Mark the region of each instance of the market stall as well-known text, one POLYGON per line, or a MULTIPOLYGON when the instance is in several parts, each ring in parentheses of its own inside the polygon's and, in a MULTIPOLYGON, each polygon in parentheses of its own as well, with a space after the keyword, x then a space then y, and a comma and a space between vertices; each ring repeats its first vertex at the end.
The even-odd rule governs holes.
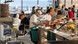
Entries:
POLYGON ((47 42, 52 43, 54 41, 72 41, 72 39, 74 43, 74 41, 77 42, 78 40, 78 29, 75 24, 75 21, 71 20, 72 19, 69 20, 64 17, 66 16, 62 17, 61 19, 57 19, 53 22, 47 22, 46 21, 45 26, 40 26, 39 30, 38 28, 40 41, 42 43, 46 43, 47 42), (53 26, 53 24, 54 24, 54 25, 53 26), (44 40, 43 41, 43 39, 44 39, 44 40))

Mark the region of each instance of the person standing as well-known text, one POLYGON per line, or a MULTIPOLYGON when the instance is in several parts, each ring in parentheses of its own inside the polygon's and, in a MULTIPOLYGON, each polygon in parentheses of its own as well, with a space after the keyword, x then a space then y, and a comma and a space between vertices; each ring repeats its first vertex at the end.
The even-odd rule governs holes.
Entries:
POLYGON ((40 9, 43 15, 45 13, 43 7, 40 8, 42 9, 40 9))
POLYGON ((39 20, 38 19, 41 15, 41 11, 37 9, 35 13, 36 14, 33 14, 30 18, 30 28, 38 24, 40 24, 39 20))
MULTIPOLYGON (((49 8, 51 9, 48 9, 45 16, 44 17, 45 21, 46 19, 45 25, 47 26, 45 27, 54 25, 54 23, 51 24, 50 22, 53 22, 54 18, 54 16, 55 12, 53 8, 49 8), (48 22, 49 22, 49 23, 48 24, 48 22)), ((48 31, 48 33, 47 33, 43 31, 43 34, 46 35, 47 35, 47 39, 48 41, 51 40, 56 40, 56 38, 55 34, 51 33, 48 31)), ((46 40, 46 39, 45 38, 45 40, 46 40)))
POLYGON ((68 13, 69 19, 73 19, 72 20, 74 19, 74 14, 71 7, 68 8, 68 13))
POLYGON ((19 14, 15 14, 13 17, 13 30, 16 34, 16 37, 18 37, 19 32, 19 28, 21 21, 19 18, 19 14))
POLYGON ((31 15, 35 14, 35 6, 32 7, 31 15))
POLYGON ((72 10, 73 13, 75 13, 75 5, 73 5, 72 10))
POLYGON ((19 30, 19 28, 21 21, 19 18, 19 14, 15 14, 13 20, 13 28, 17 28, 15 29, 19 30))
POLYGON ((45 16, 44 17, 45 20, 50 21, 51 21, 53 16, 55 12, 53 8, 49 8, 51 9, 48 9, 45 16))
MULTIPOLYGON (((40 20, 38 20, 41 15, 41 11, 37 9, 35 13, 36 14, 33 14, 30 18, 30 29, 32 30, 31 28, 37 25, 41 25, 42 23, 38 21, 40 20)), ((35 39, 39 39, 35 36, 38 35, 39 34, 35 33, 35 30, 38 31, 38 29, 33 30, 34 31, 34 35, 31 30, 30 33, 31 40, 34 44, 38 44, 38 41, 35 39), (35 40, 36 41, 32 40, 34 36, 35 40), (36 34, 36 35, 35 35, 35 34, 36 34)))
POLYGON ((29 20, 25 15, 23 12, 19 15, 21 16, 19 17, 21 21, 21 23, 19 27, 19 30, 22 32, 20 33, 25 35, 27 32, 25 29, 25 25, 29 25, 29 20))

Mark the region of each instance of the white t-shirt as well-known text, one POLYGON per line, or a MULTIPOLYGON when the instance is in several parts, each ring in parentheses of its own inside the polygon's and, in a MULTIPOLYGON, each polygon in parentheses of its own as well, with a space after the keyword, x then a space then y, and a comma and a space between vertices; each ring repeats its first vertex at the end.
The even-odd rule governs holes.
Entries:
POLYGON ((13 26, 15 29, 16 27, 18 31, 19 29, 19 25, 20 27, 21 20, 17 18, 13 18, 13 26))
POLYGON ((38 18, 35 14, 31 16, 30 21, 30 28, 34 26, 36 26, 31 22, 39 22, 38 18))
POLYGON ((14 19, 13 17, 13 28, 17 28, 15 29, 19 30, 19 28, 21 21, 19 18, 19 14, 18 13, 14 19))
POLYGON ((46 14, 46 16, 45 14, 43 18, 47 21, 51 21, 52 18, 51 15, 46 14))

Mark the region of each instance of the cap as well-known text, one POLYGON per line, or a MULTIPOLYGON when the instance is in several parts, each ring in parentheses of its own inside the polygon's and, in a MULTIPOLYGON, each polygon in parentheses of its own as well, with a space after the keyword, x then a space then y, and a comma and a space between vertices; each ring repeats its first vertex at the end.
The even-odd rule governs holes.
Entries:
POLYGON ((40 13, 41 14, 42 14, 41 10, 37 9, 36 12, 40 13))

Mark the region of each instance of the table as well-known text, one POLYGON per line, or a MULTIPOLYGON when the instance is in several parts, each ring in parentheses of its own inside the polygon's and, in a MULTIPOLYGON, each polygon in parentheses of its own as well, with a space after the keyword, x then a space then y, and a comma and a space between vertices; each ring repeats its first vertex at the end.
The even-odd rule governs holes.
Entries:
MULTIPOLYGON (((42 35, 41 31, 44 30, 46 32, 50 31, 48 32, 53 33, 57 36, 55 37, 61 40, 55 40, 53 41, 73 41, 71 40, 76 41, 74 40, 78 41, 77 37, 78 39, 78 36, 74 37, 70 36, 72 35, 64 32, 63 32, 55 30, 54 31, 51 29, 39 28, 39 39, 41 43, 42 37, 41 39, 42 35)), ((54 40, 51 41, 49 42, 53 42, 52 41, 54 40)), ((44 36, 44 35, 43 34, 43 36, 44 36)))

